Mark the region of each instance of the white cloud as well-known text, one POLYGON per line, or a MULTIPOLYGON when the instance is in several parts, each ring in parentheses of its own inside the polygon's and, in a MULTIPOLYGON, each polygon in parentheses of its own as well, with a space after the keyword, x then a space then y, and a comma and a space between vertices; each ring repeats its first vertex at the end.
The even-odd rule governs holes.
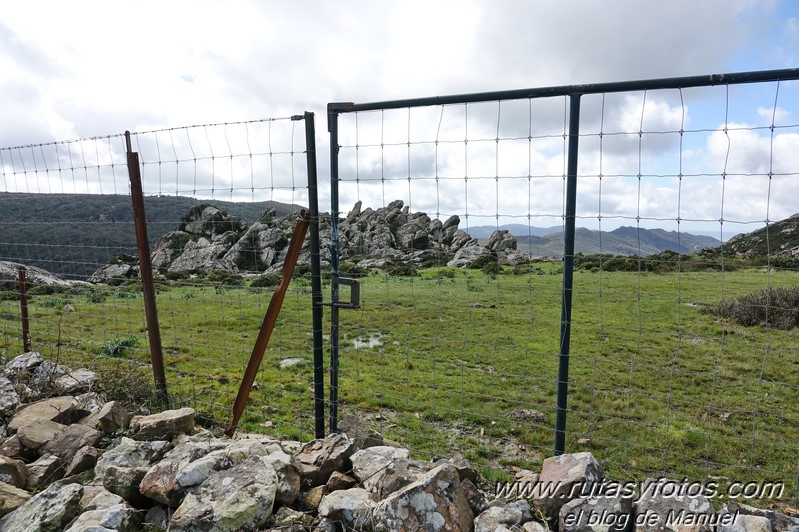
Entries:
MULTIPOLYGON (((0 59, 0 116, 13 127, 0 131, 0 145, 6 146, 187 125, 286 116, 308 110, 316 112, 319 171, 323 204, 328 198, 328 162, 324 104, 330 101, 368 101, 543 86, 702 74, 735 70, 742 54, 759 69, 783 67, 787 51, 775 57, 773 33, 790 37, 796 21, 782 16, 775 5, 741 0, 677 1, 643 4, 635 0, 550 2, 468 0, 457 5, 436 1, 317 3, 312 7, 292 2, 141 1, 130 11, 100 0, 75 5, 61 2, 15 3, 5 9, 0 41, 6 52, 0 59)), ((564 144, 567 104, 565 97, 358 114, 341 116, 342 163, 342 211, 359 198, 375 207, 401 197, 420 210, 490 217, 561 216, 563 202, 564 144)), ((721 209, 718 182, 687 177, 680 193, 676 176, 680 171, 717 174, 726 154, 727 136, 717 130, 679 135, 680 128, 714 128, 725 115, 723 92, 668 91, 583 97, 579 200, 583 216, 627 216, 719 218, 721 209), (640 192, 637 179, 614 176, 643 174, 640 192)), ((203 156, 197 164, 167 162, 170 157, 189 161, 188 147, 205 150, 200 130, 178 130, 169 138, 139 137, 141 155, 149 162, 164 156, 163 164, 146 167, 145 185, 159 191, 209 190, 238 197, 253 197, 253 189, 283 199, 303 196, 296 177, 303 172, 301 157, 240 158, 241 128, 231 126, 212 130, 214 159, 203 156)), ((795 112, 790 83, 785 83, 775 115, 773 95, 746 94, 747 115, 734 114, 730 122, 759 121, 789 126, 795 112)), ((771 141, 758 132, 728 134, 734 152, 726 163, 731 169, 761 172, 771 141)), ((772 167, 793 169, 794 131, 776 131, 772 167)), ((292 128, 275 132, 273 153, 304 144, 292 128)), ((735 212, 731 193, 747 194, 728 183, 724 212, 735 212)), ((264 152, 261 133, 251 132, 252 153, 264 152)), ((96 185, 106 190, 115 182, 99 175, 96 185)), ((6 182, 17 177, 4 162, 6 182)), ((769 204, 782 213, 781 197, 769 204)))

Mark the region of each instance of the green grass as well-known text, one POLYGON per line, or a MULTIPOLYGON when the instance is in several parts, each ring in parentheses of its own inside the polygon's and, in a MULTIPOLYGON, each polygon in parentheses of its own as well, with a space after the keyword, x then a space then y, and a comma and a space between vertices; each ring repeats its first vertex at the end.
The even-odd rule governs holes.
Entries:
MULTIPOLYGON (((782 330, 761 325, 745 328, 703 310, 767 286, 784 287, 799 284, 797 272, 740 268, 732 272, 576 272, 571 333, 567 452, 592 450, 612 479, 627 480, 663 475, 725 481, 785 480, 795 501, 799 427, 799 355, 796 329, 782 330)), ((553 449, 561 305, 561 263, 541 263, 489 276, 480 270, 422 269, 416 277, 402 277, 373 273, 361 279, 362 308, 341 311, 340 413, 356 412, 391 439, 409 446, 417 458, 442 457, 458 451, 475 463, 487 479, 504 479, 516 467, 537 468, 553 449), (512 413, 531 408, 547 414, 547 423, 525 422, 512 413)), ((176 403, 188 404, 224 424, 229 421, 230 410, 273 288, 189 284, 185 279, 159 289, 158 302, 169 389, 176 403)), ((133 297, 129 286, 72 298, 75 312, 64 315, 60 346, 56 346, 60 311, 41 296, 30 301, 34 347, 71 365, 92 365, 120 378, 122 367, 135 367, 146 382, 149 352, 141 297, 133 297), (120 339, 133 339, 120 359, 107 350, 120 339)), ((303 440, 313 437, 312 346, 309 282, 305 279, 294 279, 242 421, 243 429, 303 440), (281 358, 300 357, 305 363, 280 370, 281 358)), ((8 358, 21 347, 18 321, 0 319, 0 349, 8 358)), ((18 302, 0 300, 0 315, 14 315, 18 302)), ((325 334, 329 334, 329 309, 325 308, 325 334)), ((330 361, 326 343, 325 369, 330 361)))

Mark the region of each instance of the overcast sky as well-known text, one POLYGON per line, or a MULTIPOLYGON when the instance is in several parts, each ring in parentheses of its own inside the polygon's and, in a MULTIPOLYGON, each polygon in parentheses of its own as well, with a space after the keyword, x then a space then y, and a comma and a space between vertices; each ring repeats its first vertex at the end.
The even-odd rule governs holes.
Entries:
MULTIPOLYGON (((643 2, 639 0, 415 1, 276 2, 142 1, 124 5, 105 1, 31 1, 5 4, 0 23, 0 147, 210 123, 244 121, 315 111, 323 203, 329 199, 325 104, 331 101, 370 101, 533 87, 786 68, 799 66, 799 4, 789 0, 678 0, 643 2)), ((676 220, 709 220, 688 224, 698 230, 719 231, 719 219, 754 222, 785 217, 795 212, 799 162, 799 118, 795 82, 744 89, 641 93, 584 99, 580 173, 593 177, 581 180, 579 211, 587 226, 604 219, 606 228, 637 223, 676 229, 676 220), (678 181, 677 174, 704 176, 678 181), (768 172, 790 174, 768 180, 768 172), (661 177, 637 180, 637 173, 661 177)), ((375 208, 397 197, 435 215, 471 214, 470 225, 488 225, 501 220, 557 226, 562 209, 564 99, 540 103, 522 102, 365 115, 342 117, 342 144, 360 146, 342 153, 342 211, 359 198, 375 208)), ((261 170, 284 186, 290 174, 305 171, 296 161, 268 169, 231 159, 191 168, 194 184, 173 168, 171 192, 193 190, 213 172, 216 190, 224 190, 225 179, 258 181, 261 170)), ((250 145, 258 139, 255 126, 211 132, 227 138, 217 152, 237 152, 237 136, 253 152, 266 151, 250 145)), ((52 191, 52 184, 34 183, 4 159, 4 190, 52 191)), ((303 134, 294 123, 270 122, 275 143, 302 149, 303 134)), ((167 141, 172 153, 198 148, 186 131, 167 141)), ((273 197, 303 202, 304 192, 294 191, 273 197)), ((84 190, 111 192, 109 183, 87 184, 84 190)), ((88 151, 117 151, 117 144, 88 151)), ((227 183, 232 193, 247 186, 227 183)))

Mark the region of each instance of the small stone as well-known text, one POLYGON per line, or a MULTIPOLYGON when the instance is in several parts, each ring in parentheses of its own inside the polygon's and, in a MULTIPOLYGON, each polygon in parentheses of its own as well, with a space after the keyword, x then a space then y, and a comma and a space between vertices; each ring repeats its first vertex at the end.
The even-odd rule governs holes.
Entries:
POLYGON ((384 444, 382 435, 368 427, 359 417, 352 415, 345 415, 338 425, 338 429, 349 437, 353 441, 354 451, 376 446, 381 446, 384 444))
POLYGON ((94 510, 108 507, 124 503, 124 499, 117 495, 110 492, 101 486, 85 486, 81 503, 86 511, 94 510))
POLYGON ((0 481, 0 518, 23 505, 26 501, 30 499, 30 494, 26 491, 7 483, 0 481))
POLYGON ((55 438, 62 431, 67 428, 65 425, 43 419, 30 422, 19 429, 17 435, 21 443, 29 449, 38 449, 55 438))
POLYGON ((282 505, 289 506, 295 502, 299 496, 301 485, 301 478, 297 470, 296 459, 281 450, 277 450, 266 456, 265 461, 274 468, 278 478, 276 501, 282 505))
POLYGON ((96 412, 91 414, 79 422, 92 428, 101 430, 106 434, 114 434, 117 430, 128 428, 132 415, 117 401, 111 401, 106 403, 96 412))
POLYGON ((14 411, 20 405, 20 398, 16 391, 14 384, 8 379, 6 377, 0 376, 0 416, 4 416, 14 411))
POLYGON ((533 491, 535 508, 544 513, 553 525, 557 522, 560 510, 563 505, 579 495, 580 489, 574 489, 577 485, 583 490, 590 490, 594 484, 601 482, 603 475, 602 469, 591 452, 580 452, 550 457, 544 460, 538 482, 533 491), (553 485, 556 489, 549 494, 542 491, 553 485))
MULTIPOLYGON (((57 433, 52 439, 42 446, 40 452, 54 454, 64 459, 72 457, 83 447, 96 445, 102 437, 101 433, 87 426, 80 424, 72 424, 57 433)), ((25 430, 27 427, 20 430, 25 430)))
POLYGON ((92 469, 95 465, 102 451, 91 446, 84 446, 77 451, 64 472, 67 477, 92 469))
POLYGON ((334 433, 323 439, 314 440, 303 445, 295 455, 297 467, 304 485, 310 487, 322 485, 326 483, 333 471, 340 469, 352 453, 352 442, 344 433, 334 433))
POLYGON ((67 424, 73 422, 77 412, 77 403, 73 397, 69 396, 63 396, 39 401, 23 407, 17 411, 11 420, 8 425, 9 432, 13 434, 23 427, 35 421, 49 421, 67 424))
POLYGON ((33 463, 28 464, 28 476, 26 489, 33 492, 38 490, 51 483, 63 477, 63 461, 58 457, 54 455, 46 455, 41 457, 33 463))
POLYGON ((281 506, 270 519, 267 524, 270 527, 288 532, 310 530, 313 525, 314 521, 312 516, 302 512, 287 507, 281 506))
POLYGON ((331 474, 330 478, 326 484, 326 491, 329 493, 339 490, 345 490, 353 487, 357 484, 357 480, 350 476, 340 472, 335 471, 331 474))
POLYGON ((461 486, 472 510, 475 515, 479 515, 488 508, 488 503, 485 497, 478 489, 471 480, 467 479, 461 480, 461 486))
POLYGON ((456 468, 450 464, 443 464, 430 471, 417 481, 390 495, 378 503, 373 512, 373 517, 377 528, 388 530, 471 530, 469 524, 473 522, 474 516, 463 491, 460 487, 460 481, 456 468))
POLYGON ((75 517, 82 494, 83 487, 77 484, 64 485, 60 483, 53 483, 44 490, 36 494, 14 511, 0 519, 0 530, 12 532, 21 531, 53 531, 62 530, 75 517))
POLYGON ((28 475, 28 470, 26 466, 22 461, 4 456, 0 456, 0 481, 18 488, 23 488, 26 486, 28 475))
POLYGON ((70 371, 63 375, 55 379, 54 384, 55 390, 64 395, 90 391, 94 384, 98 375, 94 372, 84 368, 74 370, 70 371))
POLYGON ((80 514, 64 532, 102 531, 131 532, 139 529, 141 518, 138 511, 123 501, 122 503, 92 510, 87 510, 80 514))
POLYGON ((15 434, 6 439, 0 446, 0 455, 6 456, 12 458, 21 459, 27 462, 34 460, 36 457, 36 451, 26 448, 19 439, 18 435, 15 434))
POLYGON ((299 499, 303 506, 316 509, 320 504, 322 499, 326 493, 326 489, 324 485, 311 488, 300 494, 299 499))
POLYGON ((8 377, 15 378, 22 374, 31 372, 43 362, 43 357, 38 352, 32 351, 18 356, 13 359, 6 364, 4 372, 8 377))
POLYGON ((174 532, 204 530, 253 530, 262 527, 270 516, 273 510, 278 480, 277 475, 272 467, 264 461, 264 457, 252 455, 230 469, 214 473, 196 490, 189 492, 170 520, 169 530, 174 532))
POLYGON ((368 526, 371 522, 371 511, 374 504, 371 500, 370 495, 367 491, 361 488, 351 488, 351 489, 335 491, 324 496, 318 507, 319 516, 336 522, 346 529, 360 530, 368 526))
POLYGON ((170 440, 179 434, 189 434, 194 427, 196 411, 192 408, 181 408, 181 409, 165 411, 160 413, 147 416, 134 416, 130 422, 130 427, 135 433, 134 438, 138 440, 145 440, 149 441, 158 440, 170 440))

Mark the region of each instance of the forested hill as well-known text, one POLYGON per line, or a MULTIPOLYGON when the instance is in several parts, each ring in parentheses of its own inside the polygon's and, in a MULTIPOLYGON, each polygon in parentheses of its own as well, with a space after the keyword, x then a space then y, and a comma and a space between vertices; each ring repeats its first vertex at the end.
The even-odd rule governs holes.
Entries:
MULTIPOLYGON (((0 259, 32 265, 71 278, 86 278, 111 257, 122 253, 135 254, 136 246, 131 201, 129 195, 50 194, 7 193, 0 192, 0 259)), ((292 211, 292 205, 268 201, 245 203, 198 199, 179 196, 146 196, 145 207, 148 224, 148 235, 151 246, 166 233, 177 229, 182 216, 196 204, 207 203, 225 210, 249 224, 269 207, 274 206, 279 217, 292 211)))

